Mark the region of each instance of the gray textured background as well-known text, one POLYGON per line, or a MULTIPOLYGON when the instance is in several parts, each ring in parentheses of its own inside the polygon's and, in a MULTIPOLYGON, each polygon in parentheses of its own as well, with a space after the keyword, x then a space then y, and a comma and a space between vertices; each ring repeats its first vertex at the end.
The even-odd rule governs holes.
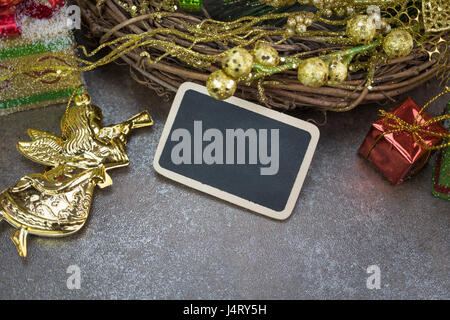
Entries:
MULTIPOLYGON (((294 213, 288 221, 278 222, 246 211, 168 180, 156 174, 152 167, 152 161, 170 106, 148 89, 133 82, 129 77, 127 68, 109 66, 86 74, 87 83, 94 102, 103 108, 106 124, 122 121, 147 107, 157 122, 153 129, 141 129, 131 138, 128 150, 132 165, 110 172, 114 182, 113 187, 96 191, 90 218, 81 233, 63 239, 29 238, 29 257, 25 260, 19 258, 9 236, 13 229, 5 223, 0 224, 0 299, 96 298, 115 299, 139 298, 160 299, 183 298, 240 298, 244 299, 301 298, 381 299, 390 298, 450 298, 449 268, 450 242, 449 232, 450 222, 449 202, 431 196, 432 165, 428 166, 411 180, 394 188, 356 153, 372 122, 377 119, 379 106, 364 106, 346 114, 329 114, 327 126, 321 127, 321 139, 294 213), (82 270, 82 289, 71 291, 66 288, 66 268, 77 264, 82 270), (366 285, 366 268, 373 264, 379 265, 382 273, 380 290, 367 290, 366 285)), ((12 186, 23 174, 43 171, 42 167, 26 159, 16 151, 15 144, 21 140, 27 140, 26 129, 31 127, 59 134, 59 122, 66 106, 62 105, 0 117, 0 189, 12 186)), ((437 83, 433 82, 410 93, 418 104, 422 104, 439 91, 437 83)), ((315 113, 297 113, 304 119, 321 116, 315 113)), ((444 107, 442 103, 434 108, 434 114, 444 107)))

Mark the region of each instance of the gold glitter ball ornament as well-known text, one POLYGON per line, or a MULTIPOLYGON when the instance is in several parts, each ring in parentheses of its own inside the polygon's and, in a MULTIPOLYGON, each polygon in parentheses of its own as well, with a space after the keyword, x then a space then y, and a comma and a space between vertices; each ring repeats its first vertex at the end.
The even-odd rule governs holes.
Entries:
POLYGON ((256 62, 266 67, 273 67, 278 65, 280 60, 279 57, 278 51, 271 46, 267 44, 257 44, 254 50, 254 55, 256 62))
POLYGON ((402 57, 406 56, 410 54, 412 50, 414 45, 413 43, 413 39, 411 35, 408 31, 404 30, 392 30, 385 38, 383 44, 383 48, 387 55, 392 58, 402 57))
POLYGON ((345 81, 347 77, 348 73, 348 67, 346 63, 339 59, 335 59, 330 62, 329 69, 328 79, 327 83, 330 84, 339 84, 345 81))
POLYGON ((322 59, 316 57, 307 59, 301 63, 298 69, 298 78, 301 83, 306 86, 313 87, 319 87, 325 84, 328 78, 329 69, 328 66, 322 59))
POLYGON ((237 86, 236 81, 230 77, 222 70, 219 70, 212 73, 209 77, 206 84, 208 91, 212 97, 218 100, 223 100, 233 96, 236 90, 237 86))
POLYGON ((359 43, 366 43, 372 40, 376 33, 376 26, 374 20, 368 16, 364 15, 357 15, 349 20, 347 23, 346 32, 347 36, 353 41, 359 43))
POLYGON ((253 57, 246 49, 240 48, 233 48, 226 52, 224 59, 222 61, 222 67, 224 72, 228 75, 234 79, 237 79, 241 77, 246 76, 251 72, 253 64, 253 57))

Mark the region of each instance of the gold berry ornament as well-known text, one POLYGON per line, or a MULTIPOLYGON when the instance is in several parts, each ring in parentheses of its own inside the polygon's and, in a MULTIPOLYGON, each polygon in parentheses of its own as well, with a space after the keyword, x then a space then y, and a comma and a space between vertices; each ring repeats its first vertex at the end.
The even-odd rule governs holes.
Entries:
POLYGON ((227 51, 223 60, 222 61, 222 66, 223 70, 226 74, 234 79, 237 79, 241 77, 246 76, 251 72, 253 64, 253 57, 246 49, 240 48, 234 48, 227 51))
POLYGON ((233 96, 236 90, 237 85, 235 80, 230 77, 221 70, 219 70, 214 72, 209 76, 206 84, 209 94, 214 98, 218 100, 223 100, 233 96))
POLYGON ((383 48, 387 55, 392 58, 408 56, 410 54, 413 48, 413 39, 411 35, 408 31, 404 30, 392 30, 385 38, 383 44, 383 48))
POLYGON ((345 81, 347 77, 348 73, 348 68, 347 64, 340 59, 335 59, 330 62, 329 66, 329 70, 328 79, 327 83, 332 84, 339 84, 345 81))
POLYGON ((314 58, 310 58, 303 61, 300 65, 298 69, 298 78, 301 83, 306 86, 313 87, 319 87, 325 84, 328 78, 328 74, 329 70, 328 65, 321 59, 316 57, 314 58))
POLYGON ((315 15, 311 12, 300 12, 294 16, 289 17, 287 21, 286 28, 286 30, 289 36, 292 36, 296 34, 301 34, 307 31, 307 27, 311 26, 313 24, 314 20, 313 20, 315 15))
POLYGON ((278 65, 279 63, 279 56, 278 51, 271 46, 267 44, 259 43, 261 44, 257 44, 255 48, 253 54, 254 52, 255 61, 260 64, 266 67, 273 67, 278 65))
POLYGON ((376 33, 376 25, 374 21, 371 17, 364 15, 357 15, 349 20, 347 23, 346 32, 347 36, 353 41, 357 43, 366 43, 372 40, 376 33))

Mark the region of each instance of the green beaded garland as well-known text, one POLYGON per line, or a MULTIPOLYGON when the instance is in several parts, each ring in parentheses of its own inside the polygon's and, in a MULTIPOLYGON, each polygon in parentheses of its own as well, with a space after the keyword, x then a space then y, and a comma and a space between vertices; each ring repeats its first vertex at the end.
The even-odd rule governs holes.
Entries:
POLYGON ((202 8, 202 0, 179 0, 179 4, 181 9, 185 10, 196 11, 200 11, 202 8))

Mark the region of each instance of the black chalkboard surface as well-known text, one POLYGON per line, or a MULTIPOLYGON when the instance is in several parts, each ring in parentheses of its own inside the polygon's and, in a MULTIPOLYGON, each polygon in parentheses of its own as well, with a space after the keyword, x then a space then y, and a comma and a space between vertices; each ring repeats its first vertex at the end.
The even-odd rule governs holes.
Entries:
POLYGON ((283 220, 290 216, 299 194, 319 138, 319 129, 312 124, 286 115, 235 97, 220 102, 209 96, 205 87, 192 83, 185 83, 180 88, 175 98, 156 152, 154 167, 157 172, 183 184, 276 219, 283 220))

